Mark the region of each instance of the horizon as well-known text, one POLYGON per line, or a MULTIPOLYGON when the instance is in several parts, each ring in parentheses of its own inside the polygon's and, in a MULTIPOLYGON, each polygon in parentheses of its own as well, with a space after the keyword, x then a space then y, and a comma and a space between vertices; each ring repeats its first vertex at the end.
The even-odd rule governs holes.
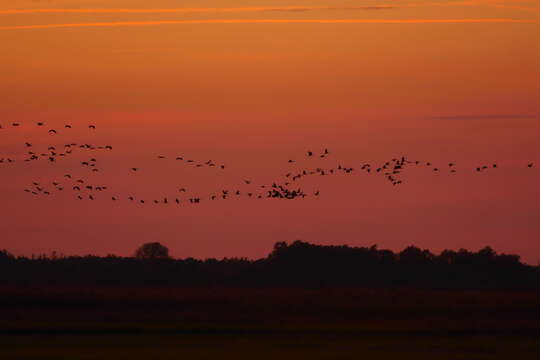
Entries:
MULTIPOLYGON (((493 251, 495 255, 512 256, 517 256, 520 263, 531 266, 540 266, 540 260, 537 264, 526 263, 518 254, 504 253, 500 253, 496 251, 490 246, 486 246, 476 251, 472 251, 464 248, 456 249, 444 249, 438 252, 433 252, 426 248, 421 248, 411 244, 406 246, 400 250, 396 250, 380 248, 375 244, 368 246, 354 246, 335 244, 322 245, 300 240, 296 240, 288 242, 277 241, 265 256, 254 258, 237 256, 216 258, 217 257, 197 258, 188 255, 182 256, 178 256, 168 253, 167 258, 173 260, 182 260, 193 259, 202 261, 215 260, 221 261, 224 260, 240 260, 255 261, 267 259, 275 249, 278 244, 286 244, 287 247, 299 243, 310 246, 325 248, 338 247, 352 249, 374 249, 377 251, 389 251, 393 254, 399 257, 400 253, 408 249, 413 248, 419 249, 423 252, 426 251, 435 256, 441 256, 444 252, 451 251, 458 253, 463 251, 474 254, 486 249, 493 251)), ((145 243, 137 247, 131 254, 123 255, 113 254, 113 253, 100 256, 95 254, 67 254, 54 250, 50 253, 33 253, 29 256, 15 254, 6 249, 0 248, 0 252, 4 252, 9 255, 19 258, 37 260, 43 258, 51 260, 57 259, 72 258, 96 257, 103 258, 111 257, 120 258, 137 258, 136 252, 144 245, 152 243, 145 243)), ((169 250, 166 244, 158 242, 156 243, 163 246, 169 250)))
MULTIPOLYGON (((324 245, 312 243, 308 241, 298 240, 288 242, 284 241, 277 241, 267 254, 266 256, 255 258, 237 256, 217 258, 213 257, 203 258, 196 258, 192 256, 186 255, 182 257, 173 255, 169 253, 166 257, 175 260, 195 259, 198 260, 217 260, 236 259, 254 261, 267 258, 272 252, 278 244, 285 244, 288 246, 298 243, 324 248, 331 247, 342 247, 350 249, 374 249, 377 251, 391 251, 395 256, 410 248, 415 248, 424 251, 428 251, 431 255, 439 256, 446 251, 452 251, 457 253, 463 250, 470 253, 477 253, 482 250, 489 249, 493 251, 495 255, 504 255, 517 256, 522 263, 521 257, 517 254, 503 253, 499 253, 489 246, 484 247, 475 251, 463 248, 457 249, 444 249, 438 252, 432 252, 431 250, 418 247, 413 244, 407 245, 400 250, 396 250, 380 248, 375 244, 368 246, 352 246, 341 244, 330 244, 324 245)), ((33 253, 29 256, 13 254, 9 249, 0 248, 0 252, 4 252, 17 258, 36 259, 43 257, 50 259, 54 258, 87 257, 105 257, 133 258, 137 256, 136 251, 144 245, 153 243, 153 242, 141 244, 129 255, 107 254, 103 256, 92 254, 65 254, 60 251, 54 250, 50 253, 33 253)), ((155 242, 156 243, 170 250, 165 243, 155 242)), ((527 264, 535 266, 539 264, 527 264)))

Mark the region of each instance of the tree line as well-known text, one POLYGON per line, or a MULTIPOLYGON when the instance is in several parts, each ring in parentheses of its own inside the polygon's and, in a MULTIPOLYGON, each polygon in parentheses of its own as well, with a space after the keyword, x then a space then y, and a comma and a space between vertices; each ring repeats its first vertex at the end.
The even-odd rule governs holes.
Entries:
POLYGON ((540 266, 532 266, 522 263, 517 255, 499 254, 489 247, 473 252, 463 249, 457 251, 445 250, 438 255, 411 245, 400 252, 379 249, 375 246, 363 247, 317 245, 301 241, 289 243, 277 242, 267 257, 255 260, 241 258, 207 259, 203 260, 191 258, 174 259, 169 256, 167 248, 158 243, 146 243, 138 249, 133 257, 105 256, 61 256, 15 257, 5 250, 0 251, 0 285, 15 286, 130 286, 221 287, 352 287, 375 288, 385 287, 402 288, 459 289, 497 289, 540 290, 540 266))

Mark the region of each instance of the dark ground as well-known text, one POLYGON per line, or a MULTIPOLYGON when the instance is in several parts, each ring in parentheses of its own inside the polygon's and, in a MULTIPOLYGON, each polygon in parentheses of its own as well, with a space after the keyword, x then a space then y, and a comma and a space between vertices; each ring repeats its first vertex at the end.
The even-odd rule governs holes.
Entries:
POLYGON ((288 289, 196 289, 142 288, 134 289, 2 288, 0 292, 0 359, 216 359, 223 358, 246 359, 306 358, 313 359, 502 359, 540 359, 540 292, 393 290, 330 289, 316 290, 288 289))

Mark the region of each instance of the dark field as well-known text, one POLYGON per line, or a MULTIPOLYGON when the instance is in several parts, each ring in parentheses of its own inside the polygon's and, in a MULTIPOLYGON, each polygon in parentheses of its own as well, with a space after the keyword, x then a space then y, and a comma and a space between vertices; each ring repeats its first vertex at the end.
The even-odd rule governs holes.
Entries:
POLYGON ((5 288, 0 290, 0 359, 204 359, 224 358, 247 359, 303 358, 318 359, 462 359, 540 359, 540 292, 512 292, 405 290, 362 290, 340 289, 309 290, 291 289, 160 289, 150 288, 128 289, 37 289, 5 288))

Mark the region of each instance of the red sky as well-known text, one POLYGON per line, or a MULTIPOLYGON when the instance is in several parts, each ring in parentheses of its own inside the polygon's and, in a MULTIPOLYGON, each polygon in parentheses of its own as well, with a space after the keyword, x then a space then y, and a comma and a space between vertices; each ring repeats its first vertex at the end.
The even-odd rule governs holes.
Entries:
POLYGON ((276 241, 301 240, 324 244, 372 245, 399 250, 411 243, 436 252, 446 248, 475 250, 488 244, 498 251, 516 253, 532 264, 539 262, 540 146, 540 4, 536 1, 502 0, 440 1, 231 1, 225 9, 219 1, 153 1, 56 0, 40 1, 0 1, 0 40, 4 47, 0 63, 0 125, 0 158, 20 159, 14 164, 0 163, 1 197, 0 247, 22 255, 55 251, 67 254, 130 254, 144 241, 161 241, 178 257, 264 256, 276 241), (443 169, 449 161, 457 164, 458 173, 435 173, 425 168, 408 168, 401 186, 393 187, 381 176, 361 174, 309 178, 300 184, 310 194, 319 189, 322 195, 294 201, 235 199, 176 207, 161 205, 134 206, 125 199, 130 194, 147 199, 180 196, 176 188, 185 186, 193 195, 206 196, 223 189, 248 191, 243 178, 258 184, 276 181, 292 169, 345 165, 357 168, 365 162, 379 163, 400 155, 434 163, 443 169), (36 197, 22 191, 36 181, 41 183, 62 182, 64 173, 109 186, 109 193, 96 195, 96 201, 78 201, 72 191, 36 197), (113 144, 114 151, 81 153, 54 164, 22 161, 27 140, 40 150, 70 142, 113 144), (227 164, 227 169, 197 168, 168 159, 157 160, 159 154, 227 164), (332 155, 322 160, 307 159, 306 150, 319 151, 329 147, 332 155), (101 172, 93 173, 78 163, 96 156, 101 172), (497 162, 499 169, 476 174, 474 167, 497 162), (55 136, 46 134, 49 127, 60 129, 66 122, 73 125, 72 131, 61 131, 55 136), (109 196, 118 195, 122 200, 112 204, 109 196), (129 170, 133 165, 142 169, 134 175, 129 170), (36 121, 45 121, 46 129, 35 126, 36 121), (287 163, 289 158, 300 160, 293 167, 287 163), (95 132, 87 130, 90 123, 98 125, 95 132), (21 122, 19 129, 8 126, 11 122, 21 122))

